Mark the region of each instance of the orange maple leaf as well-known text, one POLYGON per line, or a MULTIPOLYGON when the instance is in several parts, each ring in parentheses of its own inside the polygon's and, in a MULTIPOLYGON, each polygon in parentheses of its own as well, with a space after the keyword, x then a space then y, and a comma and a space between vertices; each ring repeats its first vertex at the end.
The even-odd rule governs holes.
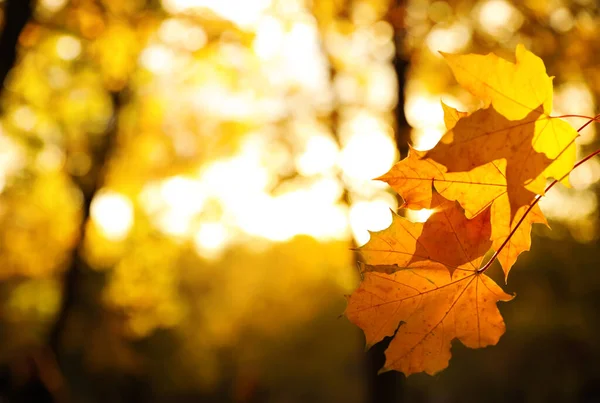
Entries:
POLYGON ((360 286, 348 299, 348 305, 345 313, 349 320, 364 330, 368 347, 388 336, 394 336, 386 352, 386 362, 380 372, 396 370, 408 375, 419 372, 435 373, 447 367, 450 357, 451 340, 458 338, 466 347, 479 348, 496 344, 505 329, 504 322, 496 306, 497 301, 509 301, 514 297, 507 294, 489 277, 476 271, 457 271, 451 277, 445 267, 432 262, 430 266, 413 269, 404 269, 391 274, 376 272, 367 272, 360 286))
POLYGON ((360 248, 361 255, 367 265, 395 265, 401 268, 410 268, 429 267, 431 262, 445 266, 450 274, 457 270, 477 270, 485 253, 489 251, 491 246, 491 230, 489 216, 489 209, 471 220, 466 218, 461 208, 453 201, 446 200, 438 194, 434 194, 431 207, 435 211, 425 223, 414 223, 392 212, 392 224, 387 228, 378 232, 372 232, 370 240, 360 248))
MULTIPOLYGON (((491 217, 493 248, 498 251, 516 227, 524 213, 538 194, 543 194, 546 183, 545 171, 553 162, 542 153, 536 152, 532 146, 535 129, 528 114, 522 121, 509 121, 490 106, 458 120, 455 126, 450 129, 435 148, 426 154, 427 158, 432 160, 443 166, 449 173, 444 174, 448 178, 468 176, 468 180, 458 183, 438 180, 434 181, 436 189, 447 198, 458 201, 465 209, 468 218, 472 217, 492 203, 491 217)), ((534 210, 520 224, 516 232, 501 251, 498 258, 507 276, 520 253, 529 249, 531 227, 533 223, 547 223, 539 207, 535 206, 534 210)))
POLYGON ((496 343, 505 330, 504 322, 496 306, 497 302, 513 299, 492 280, 478 270, 485 254, 491 247, 489 209, 471 220, 467 219, 459 205, 434 194, 434 214, 424 223, 413 223, 395 214, 390 228, 372 234, 371 240, 359 250, 365 261, 365 277, 359 288, 348 298, 348 305, 345 313, 349 320, 364 330, 368 347, 386 337, 395 335, 386 352, 386 362, 382 371, 397 370, 409 374, 423 371, 432 374, 447 367, 450 356, 451 341, 457 338, 468 347, 479 348, 496 343))

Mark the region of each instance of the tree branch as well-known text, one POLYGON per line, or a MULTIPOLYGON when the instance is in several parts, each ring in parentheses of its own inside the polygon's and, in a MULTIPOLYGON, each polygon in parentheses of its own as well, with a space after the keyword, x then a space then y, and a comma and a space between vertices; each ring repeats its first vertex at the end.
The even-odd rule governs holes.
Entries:
MULTIPOLYGON (((72 261, 63 278, 63 298, 61 307, 57 315, 54 325, 49 334, 49 346, 60 362, 61 341, 68 319, 73 307, 80 301, 81 293, 80 287, 83 273, 87 265, 80 255, 81 249, 81 242, 73 251, 72 261)), ((90 214, 90 208, 94 196, 101 186, 108 160, 114 147, 117 130, 118 113, 121 106, 121 92, 111 93, 113 104, 113 117, 112 122, 108 130, 102 146, 97 151, 95 164, 98 168, 94 171, 91 188, 87 190, 80 184, 84 196, 83 215, 80 233, 80 242, 85 237, 85 226, 90 214)))
POLYGON ((31 1, 27 0, 8 0, 5 9, 4 17, 5 25, 4 30, 0 38, 0 84, 0 95, 5 87, 5 81, 8 74, 14 65, 16 60, 18 39, 24 27, 31 17, 32 13, 31 1))

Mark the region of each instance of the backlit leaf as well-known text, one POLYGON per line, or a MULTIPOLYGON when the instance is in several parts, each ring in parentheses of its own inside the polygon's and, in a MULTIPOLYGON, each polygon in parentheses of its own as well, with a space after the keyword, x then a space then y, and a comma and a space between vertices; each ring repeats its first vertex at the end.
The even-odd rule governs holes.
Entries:
POLYGON ((496 306, 497 301, 508 301, 513 299, 487 276, 473 271, 456 271, 452 277, 443 266, 432 263, 430 267, 400 270, 392 274, 373 272, 366 273, 362 284, 349 298, 346 314, 349 320, 364 330, 368 347, 388 336, 394 336, 386 352, 386 362, 381 371, 396 370, 408 375, 419 372, 435 373, 447 367, 450 355, 451 341, 456 338, 469 348, 479 348, 496 344, 505 330, 505 324, 496 306))

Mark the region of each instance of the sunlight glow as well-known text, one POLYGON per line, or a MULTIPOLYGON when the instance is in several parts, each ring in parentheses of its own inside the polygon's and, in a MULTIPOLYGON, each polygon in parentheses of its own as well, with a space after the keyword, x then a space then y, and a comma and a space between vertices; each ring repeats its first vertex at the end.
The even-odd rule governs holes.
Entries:
POLYGON ((58 147, 54 145, 47 145, 38 155, 36 158, 36 165, 41 169, 48 171, 52 171, 57 170, 63 167, 65 162, 66 157, 64 152, 58 147))
POLYGON ((194 237, 194 243, 196 251, 200 256, 211 259, 218 258, 226 245, 229 236, 227 228, 222 223, 212 222, 206 222, 201 224, 194 237))
POLYGON ((575 22, 573 16, 570 11, 567 7, 559 7, 553 11, 550 15, 550 24, 556 31, 564 33, 572 29, 575 22))
POLYGON ((108 190, 101 190, 93 200, 90 209, 91 218, 106 238, 112 241, 119 241, 124 239, 129 233, 133 225, 133 205, 129 198, 119 193, 108 190))
POLYGON ((589 190, 575 191, 562 187, 557 186, 546 196, 540 200, 539 205, 546 216, 550 219, 559 219, 565 221, 575 221, 587 219, 591 214, 595 212, 598 206, 597 198, 593 190, 589 190))
POLYGON ((309 88, 321 88, 326 87, 326 83, 329 79, 328 74, 323 68, 327 64, 320 48, 318 28, 315 22, 311 23, 299 22, 293 25, 287 36, 284 51, 284 57, 286 61, 287 74, 293 76, 298 83, 309 88))
POLYGON ((220 160, 203 168, 201 174, 201 180, 206 186, 211 195, 218 197, 221 201, 232 206, 238 205, 242 205, 246 202, 240 196, 241 194, 249 196, 257 193, 262 193, 266 190, 267 186, 272 180, 272 175, 264 168, 260 162, 259 155, 254 155, 249 150, 248 152, 232 158, 220 160))
POLYGON ((380 120, 370 115, 362 113, 351 118, 341 130, 344 144, 340 158, 340 165, 344 174, 351 178, 365 180, 369 180, 382 175, 390 169, 397 157, 397 152, 394 140, 391 136, 391 129, 380 120))
POLYGON ((55 12, 58 11, 65 6, 68 0, 43 0, 40 2, 42 7, 51 12, 55 12))
POLYGON ((595 158, 590 160, 578 167, 570 173, 570 181, 573 188, 580 190, 587 189, 592 185, 600 180, 600 162, 595 158))
POLYGON ((405 217, 410 221, 419 223, 426 222, 429 218, 435 211, 435 209, 428 209, 412 210, 408 209, 404 212, 406 213, 405 217))
POLYGON ((276 55, 280 50, 284 42, 284 32, 282 23, 277 19, 268 15, 260 21, 253 44, 254 50, 260 59, 269 59, 276 55))
POLYGON ((56 45, 56 49, 58 56, 64 60, 68 61, 73 60, 79 56, 82 50, 81 43, 77 38, 70 36, 61 36, 57 41, 56 45))
POLYGON ((478 18, 480 23, 480 28, 484 31, 493 36, 500 39, 504 39, 518 29, 524 23, 524 18, 520 11, 511 4, 505 0, 491 0, 483 3, 479 10, 478 18))
POLYGON ((415 128, 419 128, 443 125, 444 119, 444 113, 441 104, 441 98, 439 94, 430 94, 424 93, 418 88, 409 88, 406 103, 404 108, 407 120, 410 125, 415 128))
POLYGON ((22 149, 21 146, 9 137, 0 132, 0 193, 3 191, 10 178, 25 166, 26 158, 25 150, 22 149))
POLYGON ((324 136, 314 135, 308 139, 304 153, 303 153, 298 156, 296 162, 298 171, 303 175, 308 176, 329 172, 335 165, 339 151, 338 146, 332 138, 324 136))
MULTIPOLYGON (((398 157, 390 115, 397 101, 397 79, 391 62, 394 52, 393 29, 389 23, 373 20, 350 35, 340 34, 337 38, 344 42, 344 47, 334 50, 353 70, 340 69, 339 76, 348 78, 332 85, 330 60, 321 43, 320 27, 304 1, 292 1, 273 5, 271 0, 248 1, 216 0, 162 0, 166 11, 177 15, 165 20, 158 29, 157 41, 146 46, 139 58, 140 65, 159 76, 155 80, 163 98, 169 100, 167 110, 183 111, 201 117, 202 125, 217 125, 221 122, 250 122, 262 129, 244 133, 235 151, 227 156, 203 162, 196 171, 187 175, 162 178, 145 185, 138 198, 152 225, 161 232, 193 242, 198 254, 205 257, 216 256, 227 246, 246 241, 251 236, 275 242, 287 241, 298 235, 307 235, 322 240, 348 239, 351 235, 348 206, 342 199, 345 186, 371 203, 389 206, 395 202, 377 200, 386 184, 370 180, 386 172, 398 157), (184 45, 194 27, 181 14, 199 15, 207 19, 222 18, 254 33, 249 46, 224 37, 213 41, 203 34, 201 44, 184 45), (189 51, 205 46, 208 40, 214 48, 214 60, 204 61, 184 58, 181 47, 189 51), (332 127, 326 119, 335 105, 336 96, 360 107, 347 108, 336 127, 332 127), (168 73, 190 61, 201 75, 171 78, 168 73), (274 123, 289 119, 289 134, 283 142, 274 123), (243 81, 235 80, 243 68, 243 81), (340 139, 333 137, 334 130, 339 130, 340 139)), ((195 130, 184 126, 178 112, 168 124, 173 137, 195 130)), ((356 222, 362 211, 371 212, 360 207, 352 213, 356 222)), ((352 15, 362 21, 364 16, 352 15)))
POLYGON ((417 150, 422 151, 429 150, 436 146, 439 141, 446 132, 436 127, 427 127, 422 129, 414 129, 411 133, 412 146, 417 150))
POLYGON ((393 208, 386 200, 375 200, 373 201, 360 201, 352 204, 349 214, 350 225, 355 239, 358 245, 364 245, 370 238, 369 231, 379 231, 389 227, 392 221, 392 215, 390 209, 393 208))
POLYGON ((197 14, 211 12, 222 18, 233 22, 237 25, 243 28, 248 28, 253 27, 267 9, 271 6, 272 0, 254 0, 250 1, 228 0, 162 0, 163 7, 169 12, 174 14, 181 13, 188 13, 197 14))
MULTIPOLYGON (((598 239, 598 222, 597 215, 598 201, 597 196, 594 190, 588 189, 583 190, 569 189, 561 186, 557 186, 544 197, 540 200, 539 204, 543 212, 549 220, 556 220, 561 222, 568 230, 573 238, 580 242, 584 243, 591 242, 598 239)), ((586 163, 588 163, 596 160, 591 160, 586 163)), ((586 164, 578 168, 583 168, 586 164)))
POLYGON ((157 214, 154 221, 158 228, 164 233, 176 237, 184 237, 189 234, 192 228, 189 220, 189 216, 179 211, 171 209, 167 209, 157 214))
POLYGON ((34 129, 37 121, 37 117, 34 111, 30 107, 26 106, 20 106, 13 112, 12 119, 15 125, 20 128, 26 131, 30 131, 34 129))
POLYGON ((427 36, 426 43, 430 51, 436 56, 441 57, 440 51, 451 53, 458 53, 467 47, 470 42, 472 34, 471 27, 466 23, 459 23, 461 22, 448 26, 437 26, 433 28, 427 36))
POLYGON ((165 46, 159 45, 152 45, 143 50, 140 56, 140 62, 143 67, 154 73, 159 74, 169 73, 173 66, 173 52, 165 46))
MULTIPOLYGON (((553 115, 557 115, 574 114, 592 116, 596 115, 596 99, 587 83, 580 81, 570 81, 562 84, 556 88, 554 92, 553 111, 553 115)), ((595 141, 596 137, 596 129, 597 125, 591 124, 581 131, 577 141, 578 145, 586 145, 595 141)), ((575 129, 585 123, 585 119, 572 117, 566 119, 575 129)))
POLYGON ((241 229, 246 233, 275 241, 286 241, 297 235, 309 235, 321 240, 344 239, 348 236, 347 212, 344 205, 336 202, 340 195, 341 186, 335 180, 323 180, 315 182, 312 186, 294 189, 273 197, 263 194, 247 199, 244 210, 232 211, 241 229))
POLYGON ((169 208, 190 216, 196 214, 202 210, 206 197, 198 181, 188 178, 180 176, 174 176, 162 182, 160 190, 162 198, 169 208))
POLYGON ((396 73, 392 66, 387 64, 381 64, 372 67, 367 79, 366 88, 366 104, 377 110, 386 111, 392 110, 397 103, 397 80, 396 73))
POLYGON ((193 220, 203 209, 207 196, 201 184, 198 180, 181 176, 174 176, 163 180, 159 183, 152 183, 146 186, 140 195, 140 199, 146 211, 150 214, 155 225, 163 232, 178 237, 189 235, 193 228, 193 220))
POLYGON ((164 21, 161 25, 159 31, 159 36, 163 42, 175 46, 181 46, 189 51, 195 51, 205 46, 208 40, 206 32, 198 25, 193 24, 180 19, 172 18, 164 21))
POLYGON ((408 84, 405 108, 407 120, 413 128, 411 135, 412 144, 415 149, 423 151, 433 148, 438 142, 446 131, 444 120, 444 113, 441 104, 442 99, 448 105, 456 108, 460 110, 464 110, 464 105, 452 95, 448 94, 430 94, 425 88, 425 84, 417 81, 408 84))

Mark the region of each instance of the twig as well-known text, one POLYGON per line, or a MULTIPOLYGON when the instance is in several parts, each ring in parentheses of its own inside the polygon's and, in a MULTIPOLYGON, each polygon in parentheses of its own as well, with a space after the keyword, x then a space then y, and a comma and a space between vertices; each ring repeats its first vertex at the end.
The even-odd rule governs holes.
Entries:
MULTIPOLYGON (((484 273, 497 258, 500 253, 508 243, 529 213, 541 199, 543 195, 537 195, 533 202, 529 206, 521 218, 517 223, 508 236, 498 249, 494 253, 487 263, 479 269, 477 271, 478 274, 484 273)), ((544 193, 548 191, 558 183, 565 179, 572 171, 587 161, 600 153, 600 148, 575 164, 571 170, 558 179, 556 179, 547 186, 544 193)), ((578 115, 574 117, 584 117, 590 119, 576 131, 579 132, 593 122, 600 122, 600 114, 592 118, 578 115)))

